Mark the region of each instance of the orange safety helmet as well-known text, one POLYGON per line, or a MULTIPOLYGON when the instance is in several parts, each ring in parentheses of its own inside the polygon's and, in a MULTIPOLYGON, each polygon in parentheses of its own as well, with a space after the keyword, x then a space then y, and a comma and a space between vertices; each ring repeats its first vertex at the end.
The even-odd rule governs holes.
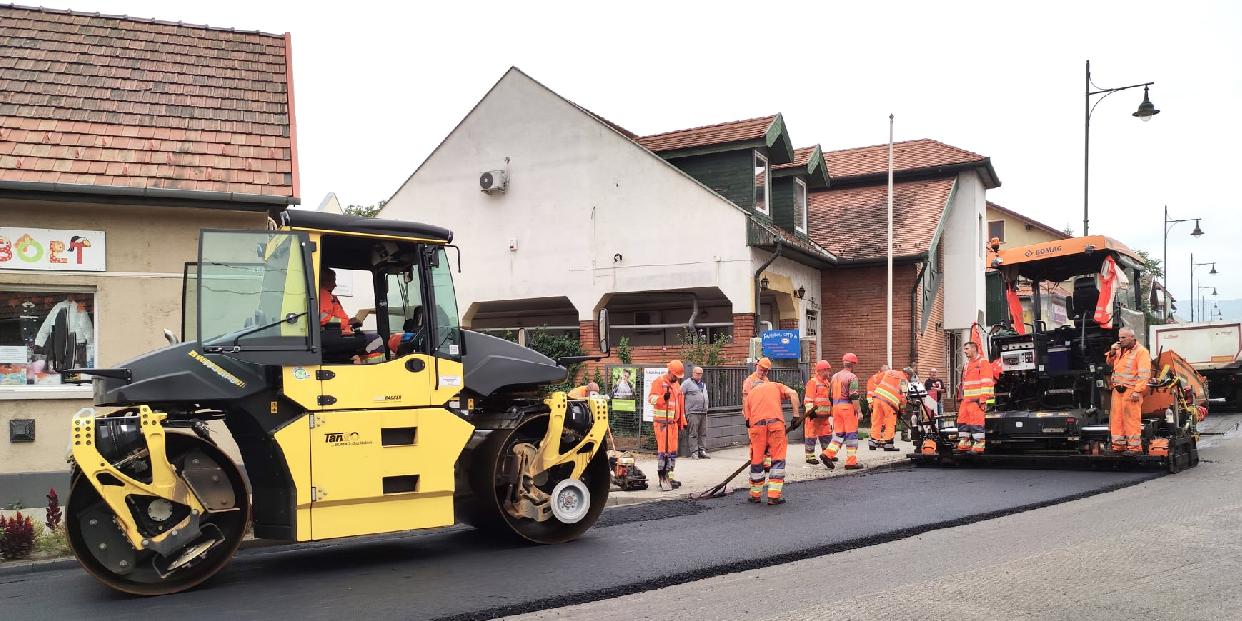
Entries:
POLYGON ((815 366, 815 371, 818 372, 822 371, 831 370, 832 368, 831 364, 825 360, 819 360, 815 366))
POLYGON ((674 376, 680 377, 684 375, 684 364, 679 360, 671 360, 667 366, 667 371, 674 376))
POLYGON ((756 363, 756 367, 762 369, 769 370, 772 368, 772 364, 769 358, 765 357, 761 357, 756 363))
POLYGON ((843 355, 842 360, 843 363, 848 363, 859 364, 859 358, 853 353, 847 353, 843 355))

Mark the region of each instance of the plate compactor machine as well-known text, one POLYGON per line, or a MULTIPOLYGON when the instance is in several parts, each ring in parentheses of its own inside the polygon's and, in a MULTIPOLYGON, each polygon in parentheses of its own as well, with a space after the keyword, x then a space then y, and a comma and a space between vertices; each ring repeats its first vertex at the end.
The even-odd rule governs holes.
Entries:
POLYGON ((1115 467, 1152 466, 1175 472, 1199 464, 1196 425, 1207 413, 1203 378, 1174 351, 1153 352, 1152 375, 1143 399, 1141 453, 1133 455, 1110 452, 1111 369, 1104 359, 1123 327, 1130 327, 1141 340, 1147 332, 1145 315, 1138 311, 1143 262, 1139 256, 1118 241, 1102 236, 1087 236, 1012 248, 998 253, 987 276, 989 340, 988 353, 995 372, 995 404, 985 416, 986 448, 984 454, 958 454, 954 449, 958 439, 953 414, 935 416, 929 412, 911 413, 916 451, 908 456, 920 464, 1016 463, 1025 465, 1086 464, 1115 467), (1029 307, 1031 320, 1027 322, 1024 306, 1029 307))
MULTIPOLYGON (((449 526, 459 521, 545 545, 578 538, 596 521, 606 504, 610 475, 605 444, 608 408, 603 400, 571 401, 563 392, 545 396, 545 385, 565 379, 565 367, 515 343, 460 329, 449 258, 451 231, 423 224, 300 211, 273 212, 268 231, 202 231, 197 262, 186 265, 181 339, 166 331, 170 345, 112 368, 77 369, 93 379, 95 406, 117 408, 105 414, 86 408, 73 417, 69 459, 73 480, 65 518, 69 543, 84 569, 111 588, 138 595, 168 594, 192 588, 229 563, 248 529, 258 538, 309 541, 449 526), (331 295, 331 269, 364 272, 375 295, 375 331, 354 324, 331 295), (238 447, 245 473, 213 440, 207 422, 221 420, 238 447)), ((601 313, 600 335, 607 335, 606 315, 601 313)))

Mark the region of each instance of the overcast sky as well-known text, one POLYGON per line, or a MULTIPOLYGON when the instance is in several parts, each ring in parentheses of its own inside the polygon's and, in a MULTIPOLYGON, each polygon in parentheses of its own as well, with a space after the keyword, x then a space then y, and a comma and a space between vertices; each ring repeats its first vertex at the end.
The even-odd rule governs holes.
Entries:
POLYGON ((1100 104, 1092 118, 1091 232, 1107 234, 1160 257, 1163 204, 1176 218, 1201 217, 1206 235, 1192 242, 1192 223, 1176 225, 1168 243, 1174 294, 1187 299, 1190 251, 1197 261, 1218 261, 1220 274, 1201 282, 1217 286, 1221 298, 1242 298, 1242 206, 1237 185, 1242 154, 1242 4, 1195 2, 910 3, 558 2, 249 2, 174 3, 143 0, 43 0, 57 7, 292 34, 303 205, 313 206, 332 191, 346 204, 371 204, 388 197, 511 64, 563 95, 636 133, 644 134, 782 112, 797 147, 820 142, 827 151, 886 142, 888 113, 896 114, 896 140, 932 138, 991 157, 1003 186, 988 193, 990 200, 1054 226, 1082 231, 1084 60, 1091 58, 1094 83, 1107 88, 1154 80, 1150 99, 1162 112, 1148 124, 1131 117, 1143 97, 1141 88, 1114 94, 1100 104))

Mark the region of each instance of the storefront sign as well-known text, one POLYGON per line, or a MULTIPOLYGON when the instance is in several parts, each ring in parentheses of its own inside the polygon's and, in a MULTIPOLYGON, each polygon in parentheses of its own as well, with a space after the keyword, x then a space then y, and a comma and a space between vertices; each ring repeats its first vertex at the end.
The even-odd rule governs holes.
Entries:
POLYGON ((762 344, 763 354, 767 357, 775 359, 800 359, 800 334, 798 330, 767 330, 762 333, 762 344))
POLYGON ((0 269, 13 269, 51 271, 105 271, 105 233, 101 231, 79 230, 54 230, 23 227, 0 227, 0 269))

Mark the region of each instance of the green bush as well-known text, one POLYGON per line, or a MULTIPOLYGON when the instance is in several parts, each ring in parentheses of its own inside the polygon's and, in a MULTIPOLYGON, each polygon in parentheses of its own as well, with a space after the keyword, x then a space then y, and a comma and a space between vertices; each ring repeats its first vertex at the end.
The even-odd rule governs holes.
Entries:
MULTIPOLYGON (((581 344, 578 338, 566 335, 554 334, 542 328, 537 328, 529 333, 527 340, 527 347, 553 359, 570 356, 580 356, 584 354, 581 344)), ((548 392, 567 391, 574 386, 582 364, 567 365, 568 374, 564 382, 549 385, 544 388, 548 392)))
POLYGON ((632 351, 629 340, 627 336, 622 336, 618 341, 616 349, 618 358, 622 363, 627 365, 632 364, 632 351))
POLYGON ((691 367, 696 366, 717 366, 724 362, 723 348, 732 342, 731 334, 718 334, 715 339, 709 340, 704 332, 693 332, 685 328, 679 338, 683 351, 683 361, 686 365, 688 374, 691 367))

